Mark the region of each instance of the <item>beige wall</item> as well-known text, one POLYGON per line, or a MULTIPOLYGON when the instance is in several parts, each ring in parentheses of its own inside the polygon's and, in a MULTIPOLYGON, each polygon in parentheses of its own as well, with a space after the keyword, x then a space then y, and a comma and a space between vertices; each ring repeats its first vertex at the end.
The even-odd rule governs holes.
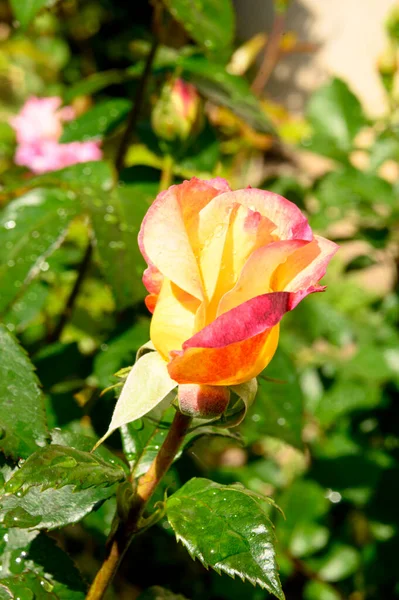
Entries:
MULTIPOLYGON (((311 90, 333 74, 344 78, 361 99, 367 111, 372 115, 382 114, 385 109, 384 94, 375 70, 376 59, 384 47, 385 37, 383 25, 389 10, 398 0, 292 0, 287 17, 287 29, 295 31, 301 41, 315 42, 321 46, 314 54, 291 55, 284 58, 277 67, 267 87, 270 97, 286 104, 291 111, 301 111, 311 90)), ((238 16, 238 35, 242 38, 247 38, 257 32, 270 30, 272 18, 272 0, 235 0, 238 16)))

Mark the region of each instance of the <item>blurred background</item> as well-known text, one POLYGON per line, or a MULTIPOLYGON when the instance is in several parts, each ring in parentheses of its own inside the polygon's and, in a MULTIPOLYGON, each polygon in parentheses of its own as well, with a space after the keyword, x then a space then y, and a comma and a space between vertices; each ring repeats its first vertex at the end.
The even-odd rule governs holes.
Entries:
MULTIPOLYGON (((398 249, 399 89, 398 85, 399 5, 395 0, 291 0, 221 0, 141 2, 118 0, 0 0, 0 311, 2 322, 20 339, 35 364, 44 389, 49 426, 70 433, 104 434, 115 402, 113 389, 100 396, 101 391, 115 384, 114 372, 133 363, 136 350, 148 340, 149 321, 141 278, 144 265, 135 242, 142 217, 159 190, 190 177, 225 177, 234 189, 249 185, 278 192, 305 211, 314 230, 342 246, 329 268, 326 293, 310 296, 282 321, 280 349, 260 380, 259 397, 235 438, 200 438, 173 468, 164 485, 171 490, 195 474, 228 483, 239 481, 253 491, 272 496, 286 516, 271 508, 278 541, 278 559, 284 591, 289 600, 375 600, 399 598, 397 559, 399 548, 399 418, 398 249), (63 158, 54 165, 40 146, 40 165, 36 147, 26 146, 13 119, 31 96, 59 98, 59 106, 72 107, 52 141, 63 158), (103 158, 90 163, 79 145, 91 142, 103 158), (76 159, 65 158, 68 147, 76 159)), ((108 597, 135 600, 148 585, 160 585, 193 600, 261 600, 269 598, 267 592, 206 570, 177 544, 165 521, 136 540, 108 597)), ((72 556, 88 581, 98 569, 116 503, 110 498, 78 524, 50 533, 72 556)), ((118 432, 108 442, 115 453, 122 451, 118 432)), ((36 114, 40 131, 46 117, 36 114)))

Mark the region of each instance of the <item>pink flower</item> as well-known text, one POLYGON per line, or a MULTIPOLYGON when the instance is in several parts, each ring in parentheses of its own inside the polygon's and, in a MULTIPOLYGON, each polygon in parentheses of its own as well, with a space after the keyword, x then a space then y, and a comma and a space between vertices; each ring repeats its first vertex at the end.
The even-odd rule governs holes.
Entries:
POLYGON ((102 159, 102 152, 99 146, 99 142, 74 142, 66 144, 59 143, 63 128, 63 122, 75 119, 75 110, 69 106, 61 108, 62 100, 58 97, 39 98, 31 97, 26 101, 19 114, 10 120, 10 124, 15 129, 18 145, 15 156, 15 164, 28 167, 32 172, 39 174, 60 169, 77 163, 98 160, 102 159))

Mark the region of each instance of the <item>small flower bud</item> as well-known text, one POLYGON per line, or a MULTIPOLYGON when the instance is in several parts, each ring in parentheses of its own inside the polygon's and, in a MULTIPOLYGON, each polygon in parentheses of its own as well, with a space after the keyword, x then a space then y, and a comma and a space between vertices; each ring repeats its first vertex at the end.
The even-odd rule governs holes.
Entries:
POLYGON ((194 417, 207 419, 221 416, 228 406, 230 399, 230 391, 227 387, 221 386, 202 385, 196 384, 180 384, 178 388, 178 400, 181 413, 194 417))
POLYGON ((160 96, 152 112, 152 126, 154 131, 161 139, 172 142, 178 140, 184 141, 190 136, 199 132, 202 119, 201 99, 194 86, 179 79, 175 79, 174 81, 165 83, 160 96))

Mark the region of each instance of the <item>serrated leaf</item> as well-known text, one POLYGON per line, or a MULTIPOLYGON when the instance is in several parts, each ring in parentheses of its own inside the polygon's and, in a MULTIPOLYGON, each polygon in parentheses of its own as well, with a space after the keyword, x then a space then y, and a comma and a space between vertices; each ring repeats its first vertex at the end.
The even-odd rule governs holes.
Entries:
POLYGON ((124 470, 128 474, 129 470, 127 464, 120 458, 104 446, 99 447, 93 452, 91 452, 94 445, 97 440, 93 437, 79 433, 76 429, 72 431, 68 430, 61 430, 57 428, 50 432, 52 443, 56 445, 70 447, 98 457, 100 459, 112 467, 119 467, 124 470))
POLYGON ((206 479, 193 478, 168 499, 166 505, 166 514, 178 540, 182 541, 192 556, 199 559, 205 566, 210 566, 218 572, 223 572, 233 577, 236 575, 264 588, 281 600, 285 598, 278 576, 274 547, 275 539, 273 528, 271 523, 256 497, 240 487, 221 485, 206 479))
POLYGON ((39 386, 39 382, 34 372, 34 368, 24 350, 4 326, 0 324, 0 448, 6 456, 11 457, 15 460, 26 458, 41 446, 45 445, 48 437, 43 395, 39 386))
POLYGON ((307 115, 314 131, 314 137, 311 142, 310 149, 333 158, 339 158, 347 161, 347 156, 351 149, 354 138, 361 128, 367 124, 360 102, 343 80, 336 78, 313 93, 307 108, 307 115))
POLYGON ((44 491, 49 488, 58 489, 67 485, 73 486, 75 491, 82 490, 95 486, 108 486, 122 480, 125 476, 124 470, 119 466, 110 464, 90 453, 54 444, 38 451, 27 459, 6 484, 5 493, 27 492, 31 487, 38 486, 44 491))
POLYGON ((10 598, 16 600, 57 600, 57 597, 53 591, 52 585, 31 571, 24 572, 25 573, 11 577, 4 578, 0 582, 0 600, 10 598), (6 593, 10 593, 11 595, 7 597, 6 593))
POLYGON ((20 22, 21 27, 26 28, 40 10, 45 7, 50 7, 55 4, 56 0, 10 0, 12 9, 16 18, 20 22))
POLYGON ((167 364, 157 352, 149 352, 141 357, 134 365, 128 376, 116 405, 108 431, 98 443, 102 443, 115 429, 141 418, 162 402, 166 397, 178 384, 170 378, 167 368, 167 364))
POLYGON ((12 529, 0 529, 1 573, 3 577, 10 577, 23 571, 29 570, 42 580, 42 587, 50 589, 56 596, 58 600, 84 600, 86 586, 71 558, 57 546, 56 542, 45 534, 37 531, 29 531, 16 528, 12 529))
POLYGON ((153 586, 147 590, 139 596, 138 600, 188 600, 184 595, 176 594, 166 589, 159 586, 153 586))
POLYGON ((79 521, 97 505, 115 494, 117 485, 94 487, 79 491, 75 491, 75 486, 69 485, 56 490, 51 488, 42 491, 36 486, 29 489, 26 494, 4 495, 0 496, 0 522, 7 527, 16 527, 24 529, 40 529, 49 530, 59 528, 79 521))
POLYGON ((303 404, 303 397, 293 363, 280 347, 271 362, 265 370, 258 378, 258 389, 256 398, 250 409, 246 418, 242 424, 242 432, 252 440, 255 436, 266 435, 278 438, 298 448, 302 448, 303 404), (276 378, 276 382, 269 380, 276 378))
POLYGON ((273 133, 273 128, 262 107, 258 99, 251 90, 246 80, 241 77, 233 75, 225 71, 224 67, 209 61, 206 58, 199 56, 180 59, 180 64, 183 70, 184 78, 193 83, 204 96, 216 104, 225 106, 256 130, 266 133, 273 133))
POLYGON ((226 53, 233 42, 235 23, 235 15, 233 5, 231 0, 220 0, 216 3, 212 0, 197 0, 194 2, 190 0, 163 0, 165 4, 173 16, 185 29, 192 39, 206 51, 211 52, 218 55, 220 60, 220 55, 227 57, 226 53))
POLYGON ((72 218, 81 211, 79 203, 65 191, 58 189, 48 189, 40 188, 31 191, 17 199, 10 202, 2 212, 0 218, 0 313, 4 312, 32 279, 39 274, 46 258, 57 248, 63 237, 72 218))
POLYGON ((103 101, 87 111, 76 119, 65 124, 63 132, 60 141, 62 143, 67 143, 75 141, 86 141, 92 139, 100 139, 114 129, 125 119, 131 108, 131 101, 121 98, 103 101))

